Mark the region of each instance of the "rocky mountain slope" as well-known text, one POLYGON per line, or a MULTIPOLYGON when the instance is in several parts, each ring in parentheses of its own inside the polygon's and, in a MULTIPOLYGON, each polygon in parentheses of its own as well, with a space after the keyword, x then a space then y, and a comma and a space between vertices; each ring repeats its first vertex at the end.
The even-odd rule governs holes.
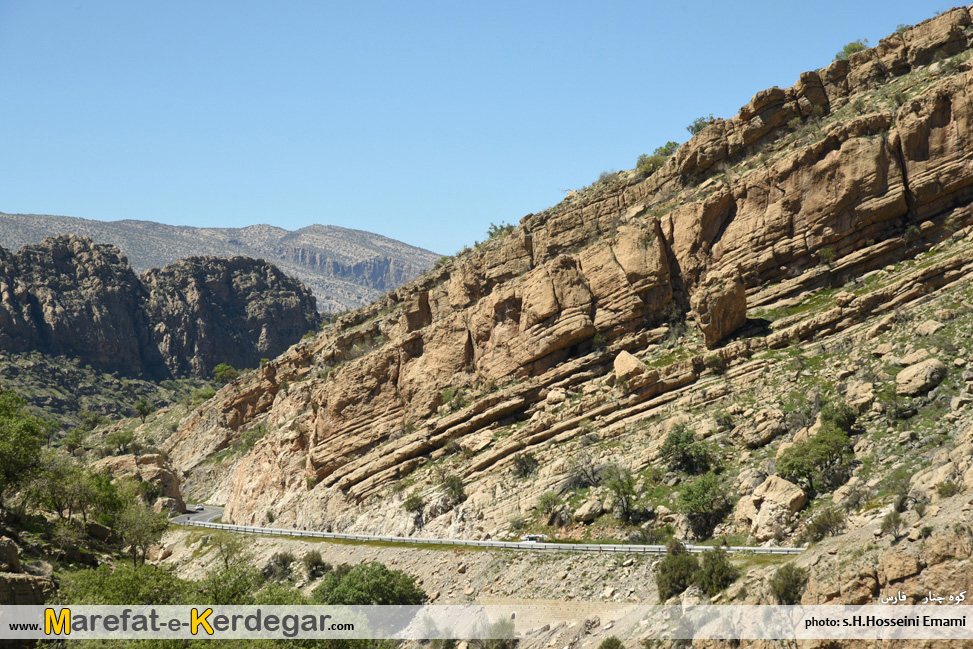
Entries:
POLYGON ((440 255, 372 233, 333 226, 313 225, 292 232, 269 224, 239 228, 199 228, 187 226, 174 226, 139 220, 107 222, 60 216, 8 214, 0 213, 0 245, 14 249, 50 236, 69 234, 89 236, 99 243, 110 243, 125 251, 137 273, 160 267, 191 256, 246 257, 266 259, 289 275, 299 278, 316 296, 319 309, 324 312, 338 312, 368 304, 386 292, 417 276, 432 266, 440 255))
POLYGON ((187 375, 208 377, 216 364, 227 363, 238 367, 257 366, 262 358, 276 356, 319 323, 314 297, 304 286, 265 261, 242 258, 194 257, 137 276, 118 247, 95 243, 89 238, 70 235, 44 239, 42 243, 27 245, 15 254, 0 248, 0 350, 13 353, 39 352, 48 356, 66 356, 105 371, 162 378, 187 375))
MULTIPOLYGON (((564 538, 679 538, 734 537, 750 543, 803 543, 821 512, 840 506, 842 523, 797 563, 813 568, 807 602, 866 602, 886 586, 905 586, 915 595, 941 576, 946 587, 971 586, 969 500, 973 485, 973 380, 969 342, 973 326, 973 102, 970 98, 973 21, 970 8, 957 8, 882 40, 878 46, 801 76, 792 88, 763 90, 730 120, 713 120, 650 175, 626 171, 569 196, 557 207, 524 217, 517 228, 405 285, 226 387, 186 418, 165 444, 174 465, 185 473, 188 498, 226 504, 225 522, 389 534, 495 539, 533 529, 564 538), (813 440, 824 445, 836 414, 853 412, 849 443, 828 460, 841 469, 799 479, 780 468, 789 448, 813 440), (685 503, 709 474, 726 497, 709 530, 699 530, 700 514, 685 503), (663 445, 687 430, 712 474, 677 465, 663 445), (605 477, 631 475, 627 493, 605 477), (890 532, 883 523, 893 510, 902 517, 890 532)), ((757 566, 730 599, 767 602, 767 571, 757 566)))

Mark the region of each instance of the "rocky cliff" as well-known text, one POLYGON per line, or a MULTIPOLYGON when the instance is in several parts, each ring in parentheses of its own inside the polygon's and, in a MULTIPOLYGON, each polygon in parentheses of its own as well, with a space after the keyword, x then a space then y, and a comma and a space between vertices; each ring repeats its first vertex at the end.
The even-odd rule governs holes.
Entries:
POLYGON ((277 355, 318 324, 314 298, 301 283, 288 277, 267 262, 244 258, 222 259, 209 257, 191 258, 137 276, 122 253, 114 246, 94 243, 90 238, 71 235, 51 238, 26 246, 14 254, 0 248, 0 349, 11 352, 38 351, 48 354, 74 357, 97 368, 129 374, 144 374, 160 378, 176 375, 208 376, 216 364, 224 362, 240 367, 256 366, 261 358, 277 355))
POLYGON ((793 543, 817 509, 833 502, 854 512, 847 523, 863 536, 877 530, 877 517, 889 511, 895 489, 924 502, 961 498, 972 489, 969 339, 973 294, 973 183, 971 11, 960 7, 882 40, 879 46, 801 76, 792 88, 762 90, 730 120, 714 120, 649 177, 627 171, 571 195, 553 209, 525 216, 513 232, 490 241, 354 313, 224 390, 185 420, 166 445, 175 466, 191 477, 193 495, 227 503, 224 521, 377 533, 496 538, 530 525, 564 524, 558 535, 596 535, 586 524, 619 510, 618 495, 585 474, 608 464, 630 470, 645 525, 610 532, 662 533, 670 525, 682 539, 697 535, 678 497, 692 478, 671 468, 659 449, 677 426, 710 445, 737 513, 718 522, 716 534, 741 534, 752 542, 793 543), (788 447, 818 434, 822 401, 848 403, 860 418, 846 483, 804 489, 777 475, 777 460, 788 447), (897 390, 896 374, 933 356, 942 367, 911 396, 897 390), (214 465, 209 460, 253 430, 266 432, 254 447, 214 465), (561 504, 543 512, 537 505, 551 491, 561 504))
POLYGON ((333 226, 313 225, 292 232, 272 225, 258 225, 241 228, 202 228, 168 225, 146 221, 130 220, 107 222, 60 216, 9 214, 0 214, 0 244, 12 250, 44 238, 68 233, 89 236, 99 243, 110 243, 125 251, 133 268, 138 272, 164 266, 190 256, 247 257, 266 259, 288 274, 301 280, 316 295, 318 308, 325 312, 338 312, 368 304, 386 292, 416 277, 440 259, 438 254, 372 233, 333 226))

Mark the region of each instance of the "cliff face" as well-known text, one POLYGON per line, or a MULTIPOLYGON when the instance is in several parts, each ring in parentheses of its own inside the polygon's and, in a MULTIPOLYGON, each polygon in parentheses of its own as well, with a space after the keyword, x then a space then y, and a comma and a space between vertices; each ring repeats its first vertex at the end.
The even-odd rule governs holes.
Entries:
POLYGON ((141 280, 148 294, 143 310, 151 326, 151 339, 172 374, 207 376, 218 363, 226 363, 236 367, 256 367, 262 358, 273 358, 316 326, 319 320, 315 307, 315 299, 306 288, 267 262, 240 257, 225 259, 213 257, 194 257, 143 273, 141 280))
MULTIPOLYGON (((223 390, 184 422, 167 444, 173 463, 192 476, 205 460, 260 425, 270 431, 250 451, 195 483, 199 494, 227 502, 224 521, 381 533, 486 537, 515 530, 515 520, 534 514, 539 495, 550 489, 567 498, 591 498, 589 511, 609 510, 610 493, 571 488, 570 474, 585 460, 610 461, 637 473, 637 491, 663 522, 692 533, 672 510, 678 474, 661 487, 666 499, 654 503, 652 468, 660 470, 659 446, 676 423, 691 424, 731 462, 728 492, 748 496, 771 474, 781 445, 808 438, 811 421, 791 426, 788 392, 852 401, 876 438, 854 446, 856 457, 891 471, 887 408, 875 395, 896 382, 890 365, 912 353, 916 332, 904 305, 944 320, 957 318, 956 304, 968 305, 973 213, 972 71, 967 60, 973 39, 970 9, 954 9, 821 71, 803 73, 793 88, 761 91, 734 119, 713 121, 647 179, 630 171, 574 194, 552 209, 525 217, 517 229, 390 293, 384 300, 341 318, 333 327, 223 390), (441 486, 450 475, 461 477, 467 497, 461 504, 441 486), (525 482, 515 460, 531 453, 540 465, 525 482), (405 490, 414 490, 425 501, 416 513, 401 506, 405 490), (811 384, 803 368, 826 365, 811 384)), ((927 353, 955 355, 950 390, 965 394, 967 348, 928 338, 927 353)), ((965 458, 949 475, 973 490, 973 470, 965 458)), ((798 525, 789 513, 776 529, 755 532, 786 539, 798 525)), ((930 396, 917 409, 939 402, 930 396)), ((731 520, 721 532, 737 532, 731 520)))
POLYGON ((120 251, 112 245, 94 244, 90 238, 70 235, 45 239, 42 243, 25 246, 16 255, 0 248, 0 349, 13 352, 36 350, 46 354, 71 356, 100 369, 161 377, 190 374, 207 377, 215 364, 226 362, 240 367, 257 365, 260 359, 278 354, 318 324, 314 299, 305 287, 266 262, 248 259, 191 258, 137 277, 120 251))
POLYGON ((14 250, 47 237, 70 233, 90 236, 97 242, 114 244, 127 253, 131 266, 138 272, 160 267, 191 256, 242 257, 266 259, 291 276, 299 279, 316 295, 318 308, 325 312, 338 312, 368 304, 388 291, 418 276, 436 262, 438 254, 372 233, 333 226, 313 225, 294 231, 268 225, 258 225, 241 228, 200 228, 131 220, 108 222, 47 215, 0 214, 0 244, 14 250))

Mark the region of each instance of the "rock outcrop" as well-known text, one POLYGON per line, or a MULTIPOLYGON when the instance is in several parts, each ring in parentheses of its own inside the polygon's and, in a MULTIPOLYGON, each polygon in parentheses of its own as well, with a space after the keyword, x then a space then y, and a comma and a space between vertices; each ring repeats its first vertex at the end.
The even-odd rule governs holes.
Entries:
POLYGON ((55 592, 56 586, 52 580, 23 573, 19 556, 19 550, 13 540, 7 537, 0 537, 0 606, 17 605, 41 605, 55 592))
POLYGON ((131 477, 141 482, 153 483, 158 486, 160 493, 159 498, 169 511, 181 513, 186 512, 186 507, 180 488, 180 480, 166 460, 159 454, 148 454, 136 456, 130 455, 107 457, 97 461, 91 466, 91 470, 96 473, 107 473, 114 478, 131 477))
POLYGON ((208 376, 215 364, 226 362, 240 367, 255 366, 260 360, 280 353, 319 323, 314 300, 307 289, 266 262, 249 259, 191 258, 137 277, 124 256, 115 246, 92 243, 90 238, 69 235, 45 239, 42 243, 27 245, 14 255, 0 247, 0 349, 13 352, 38 351, 46 354, 71 356, 100 369, 162 378, 175 375, 208 376))
MULTIPOLYGON (((381 533, 432 534, 483 538, 533 510, 541 493, 563 492, 584 462, 616 463, 637 472, 658 461, 666 425, 686 411, 712 409, 733 390, 758 383, 778 355, 793 354, 792 365, 774 380, 795 382, 807 371, 800 344, 821 345, 840 335, 843 350, 888 334, 913 305, 973 273, 973 164, 968 154, 973 127, 972 70, 957 58, 948 69, 930 61, 973 46, 970 10, 953 10, 886 40, 870 52, 801 76, 793 88, 763 90, 731 120, 714 120, 648 178, 629 171, 576 193, 548 211, 527 215, 513 232, 483 244, 351 314, 220 393, 184 421, 166 445, 175 467, 191 475, 200 494, 220 493, 227 521, 381 533), (215 469, 206 460, 260 426, 269 431, 251 449, 215 469), (429 503, 421 518, 399 506, 405 478, 429 503), (542 468, 526 483, 512 477, 525 454, 535 454, 542 468), (451 476, 461 479, 467 499, 447 504, 442 483, 451 476), (898 105, 887 84, 906 84, 898 105)), ((794 426, 797 406, 784 407, 775 387, 741 407, 696 430, 699 439, 713 435, 728 456, 764 457, 758 474, 772 476, 748 494, 747 528, 763 540, 787 533, 805 494, 773 473, 775 453, 814 418, 794 426)), ((876 383, 891 378, 886 367, 833 366, 824 360, 831 395, 849 393, 862 415, 898 410, 876 383), (846 380, 858 373, 859 387, 850 392, 846 380)))

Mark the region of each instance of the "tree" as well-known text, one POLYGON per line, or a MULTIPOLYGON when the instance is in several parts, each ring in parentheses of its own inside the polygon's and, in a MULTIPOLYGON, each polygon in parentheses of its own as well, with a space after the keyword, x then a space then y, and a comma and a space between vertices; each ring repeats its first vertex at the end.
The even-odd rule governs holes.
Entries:
POLYGON ((680 470, 690 474, 699 474, 710 470, 716 463, 714 455, 708 444, 702 441, 696 441, 694 432, 686 427, 684 423, 674 426, 666 438, 660 450, 660 457, 665 460, 670 470, 680 470))
POLYGON ((63 442, 64 446, 68 451, 73 453, 74 451, 83 446, 85 434, 81 428, 74 428, 66 435, 63 442))
POLYGON ((491 222, 487 232, 487 235, 489 240, 501 238, 514 230, 514 226, 504 222, 498 225, 491 222))
POLYGON ((326 574, 322 582, 312 593, 312 598, 319 603, 331 605, 419 605, 425 602, 426 594, 416 583, 415 578, 400 570, 393 570, 378 562, 356 565, 346 572, 339 570, 332 571, 326 574))
POLYGON ((48 423, 30 414, 26 409, 26 402, 10 391, 0 392, 0 511, 3 511, 4 498, 10 490, 26 478, 38 465, 42 446, 46 437, 48 423))
POLYGON ((261 571, 255 566, 248 563, 234 563, 229 566, 210 571, 198 585, 199 591, 207 603, 217 605, 254 605, 254 595, 265 580, 261 571))
POLYGON ((561 503, 560 497, 554 491, 546 491, 539 498, 536 506, 537 510, 543 514, 548 516, 554 512, 561 503))
POLYGON ((712 597, 723 590, 739 577, 739 570, 730 563, 727 553, 719 547, 702 553, 700 569, 695 575, 694 582, 708 595, 712 597))
POLYGON ((159 542, 168 526, 168 519, 166 515, 156 513, 130 496, 131 500, 118 516, 115 530, 124 543, 129 545, 134 567, 144 564, 148 549, 159 542))
POLYGON ((798 567, 791 563, 786 563, 777 570, 769 582, 771 593, 780 605, 795 605, 799 603, 808 579, 807 570, 798 567))
POLYGON ((234 534, 224 531, 217 531, 212 535, 211 542, 215 550, 217 555, 227 569, 234 564, 243 562, 249 558, 248 554, 244 552, 244 544, 239 535, 234 534))
POLYGON ((534 454, 529 452, 522 452, 513 456, 513 469, 516 476, 524 478, 528 477, 537 471, 539 463, 534 454))
POLYGON ((777 466, 777 472, 781 477, 806 487, 809 492, 815 492, 817 486, 830 484, 844 475, 852 455, 851 442, 846 433, 837 429, 832 423, 822 423, 821 430, 815 435, 798 443, 784 451, 777 466))
POLYGON ((709 472, 695 480, 680 491, 678 499, 679 508, 687 515, 691 529, 700 538, 708 538, 717 524, 722 521, 732 504, 727 496, 727 490, 722 486, 714 473, 709 472))
POLYGON ((610 490, 615 497, 620 518, 626 521, 631 519, 634 511, 635 495, 635 479, 629 469, 611 464, 604 472, 604 486, 610 490))
POLYGON ((124 454, 129 450, 134 438, 134 431, 119 430, 108 434, 105 438, 105 445, 113 454, 124 454))
POLYGON ((701 131, 714 119, 712 113, 707 116, 700 116, 693 120, 686 128, 691 135, 696 135, 701 131))
POLYGON ((868 48, 868 39, 859 39, 846 44, 835 56, 835 60, 848 60, 852 54, 863 51, 868 48))
POLYGON ((452 474, 445 477, 442 482, 444 492, 453 505, 459 504, 466 499, 466 495, 462 479, 459 475, 452 474))
POLYGON ((189 599, 190 583, 180 579, 169 569, 148 564, 136 568, 118 563, 114 568, 103 566, 95 570, 66 571, 60 574, 61 579, 58 598, 61 603, 92 605, 171 605, 183 603, 189 599))
POLYGON ((683 592, 692 584, 699 565, 695 557, 687 551, 681 543, 673 539, 667 546, 667 554, 660 562, 656 570, 656 583, 659 595, 659 602, 664 602, 670 598, 683 592))
POLYGON ((155 408, 143 398, 137 401, 134 407, 143 424, 144 423, 148 415, 154 412, 155 408))
POLYGON ((225 363, 221 363, 214 367, 213 372, 214 379, 222 385, 228 384, 234 380, 239 376, 239 371, 225 363))

